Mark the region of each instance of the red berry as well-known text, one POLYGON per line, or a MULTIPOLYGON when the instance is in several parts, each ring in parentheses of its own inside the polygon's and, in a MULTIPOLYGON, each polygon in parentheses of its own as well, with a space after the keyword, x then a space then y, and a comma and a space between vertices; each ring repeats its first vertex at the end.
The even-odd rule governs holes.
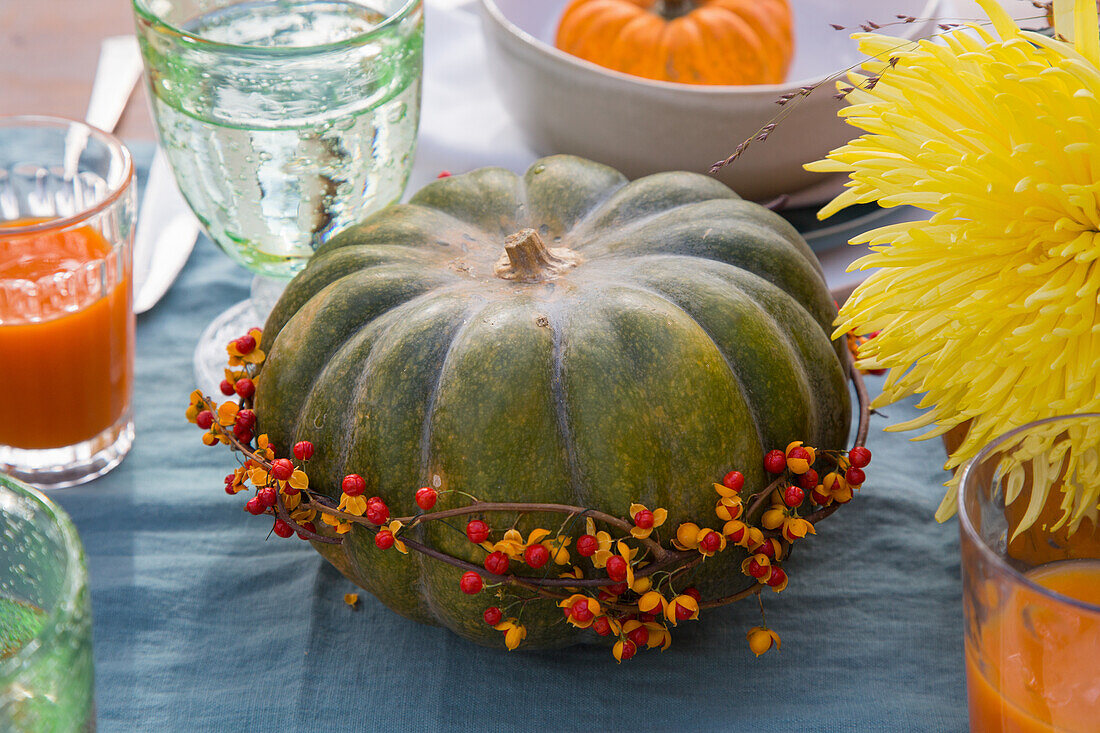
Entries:
POLYGON ((462 575, 460 582, 460 588, 464 593, 472 595, 481 591, 483 587, 483 579, 477 572, 469 571, 462 575))
POLYGON ((801 505, 805 497, 805 493, 803 489, 797 486, 788 486, 783 493, 783 498, 786 505, 793 508, 801 505))
POLYGON ((678 621, 682 621, 689 620, 695 612, 686 606, 679 603, 674 603, 675 609, 675 616, 678 621))
POLYGON ((634 642, 628 639, 622 642, 621 655, 621 660, 629 660, 636 654, 637 648, 634 642))
POLYGON ((627 573, 628 566, 626 561, 622 556, 616 555, 609 558, 606 564, 606 569, 610 579, 617 582, 625 580, 627 573))
POLYGON ((601 636, 608 636, 611 632, 610 620, 605 616, 601 616, 596 618, 592 625, 594 631, 601 636))
POLYGON ((235 424, 233 430, 234 435, 241 443, 249 443, 253 436, 251 428, 243 425, 235 424))
POLYGON ((510 561, 509 556, 503 552, 499 551, 491 552, 485 559, 484 566, 488 572, 498 575, 502 575, 508 572, 510 561))
POLYGON ((472 543, 479 544, 487 540, 490 533, 490 527, 482 520, 475 519, 469 521, 466 527, 466 534, 468 538, 472 543))
POLYGON ((211 428, 213 424, 213 413, 209 410, 204 410, 199 412, 196 418, 196 424, 200 429, 207 430, 211 428))
POLYGON ((257 492, 257 498, 261 504, 266 508, 270 508, 275 506, 277 502, 277 493, 275 488, 271 487, 265 487, 257 492))
POLYGON ((699 603, 701 600, 701 595, 699 591, 694 587, 689 587, 682 590, 682 595, 690 596, 699 603))
POLYGON ((223 395, 230 396, 235 394, 235 388, 233 384, 227 380, 222 380, 219 386, 219 388, 223 395))
POLYGON ((238 411, 235 421, 235 425, 243 425, 250 429, 256 425, 256 415, 254 411, 249 409, 243 409, 238 411))
POLYGON ((571 616, 578 622, 583 623, 593 619, 593 614, 590 609, 589 604, 587 599, 580 599, 571 608, 571 616))
POLYGON ((742 524, 742 525, 733 530, 728 534, 726 536, 727 540, 735 544, 740 542, 745 536, 747 529, 746 525, 742 524))
POLYGON ((283 481, 289 480, 294 470, 293 464, 289 459, 283 458, 272 461, 271 472, 276 479, 283 481))
POLYGON ((416 504, 424 511, 428 511, 432 509, 436 503, 437 499, 437 494, 436 490, 430 487, 423 487, 418 489, 415 495, 416 504))
POLYGON ((798 480, 798 484, 804 491, 811 491, 819 484, 819 475, 814 469, 810 469, 806 473, 801 475, 798 480))
POLYGON ((257 515, 264 513, 266 508, 260 501, 258 497, 253 497, 245 503, 245 508, 250 514, 257 515))
POLYGON ((808 461, 811 459, 811 455, 805 448, 798 446, 791 450, 788 458, 793 459, 799 459, 808 461))
POLYGON ((824 506, 830 501, 830 497, 826 494, 820 492, 815 489, 811 494, 811 498, 816 504, 824 506))
POLYGON ((764 459, 764 467, 766 471, 772 474, 779 474, 783 472, 786 467, 786 457, 782 451, 776 449, 768 452, 764 459))
POLYGON ((598 539, 592 535, 585 534, 578 538, 576 544, 576 549, 579 554, 584 557, 590 557, 595 554, 599 547, 598 539))
POLYGON ((776 567, 772 567, 770 576, 767 581, 767 585, 774 587, 782 584, 787 578, 786 573, 780 568, 776 567))
POLYGON ((749 573, 752 577, 759 579, 765 576, 768 571, 770 566, 765 566, 753 558, 750 562, 748 567, 749 573))
POLYGON ((640 613, 638 616, 639 620, 646 622, 650 622, 654 621, 656 617, 651 613, 640 613))
POLYGON ((845 477, 847 483, 851 486, 861 486, 865 480, 865 474, 863 470, 854 466, 847 469, 845 477))
POLYGON ((452 175, 449 171, 445 170, 442 170, 437 176, 438 179, 447 178, 447 177, 451 177, 452 175))
POLYGON ((272 532, 281 538, 290 538, 294 533, 294 531, 288 523, 281 519, 277 519, 274 523, 272 532))
POLYGON ((649 529, 653 527, 655 519, 653 513, 648 510, 641 510, 634 515, 634 522, 637 527, 643 529, 649 529))
POLYGON ((378 525, 385 524, 389 518, 389 511, 387 506, 382 501, 372 503, 368 502, 368 504, 365 515, 369 522, 378 525))
POLYGON ((485 623, 491 626, 495 626, 501 622, 503 615, 501 609, 495 606, 492 606, 485 609, 483 616, 485 623))
POLYGON ((540 568, 546 564, 550 557, 549 550, 544 546, 539 544, 528 546, 524 552, 524 560, 532 568, 540 568))
MULTIPOLYGON (((305 530, 311 533, 316 534, 316 527, 313 522, 306 522, 300 525, 301 530, 305 530)), ((308 540, 309 537, 299 530, 298 533, 299 538, 303 540, 308 540)))
POLYGON ((342 491, 349 496, 360 496, 365 492, 366 486, 365 480, 359 474, 351 474, 344 477, 341 484, 342 491))
POLYGON ((760 547, 756 548, 756 551, 772 559, 775 559, 777 551, 778 541, 773 538, 767 538, 760 547))
POLYGON ((866 447, 858 446, 851 449, 848 453, 848 458, 851 465, 857 468, 862 468, 867 466, 871 460, 871 452, 866 447))
POLYGON ((707 552, 717 552, 721 546, 721 535, 717 532, 712 530, 706 533, 700 540, 700 547, 707 552))
POLYGON ((374 540, 375 543, 378 548, 384 550, 390 549, 395 544, 395 539, 391 531, 383 529, 378 531, 375 535, 374 540))
POLYGON ((234 386, 234 391, 243 399, 251 398, 255 392, 255 386, 253 381, 246 377, 238 380, 234 386))
POLYGON ((645 646, 649 639, 649 631, 645 626, 641 626, 629 632, 628 638, 638 648, 645 646))
POLYGON ((235 344, 237 351, 242 355, 250 353, 256 348, 256 342, 254 337, 249 334, 247 334, 236 339, 235 344))
POLYGON ((605 586, 607 591, 614 596, 619 596, 626 592, 627 586, 625 582, 621 582, 609 586, 605 586))
POLYGON ((293 453, 296 459, 300 461, 306 461, 310 459, 314 452, 314 447, 312 443, 308 441, 300 441, 293 446, 293 453))
POLYGON ((735 470, 727 473, 724 477, 722 482, 724 486, 736 492, 740 492, 744 485, 745 480, 744 475, 740 472, 735 470))

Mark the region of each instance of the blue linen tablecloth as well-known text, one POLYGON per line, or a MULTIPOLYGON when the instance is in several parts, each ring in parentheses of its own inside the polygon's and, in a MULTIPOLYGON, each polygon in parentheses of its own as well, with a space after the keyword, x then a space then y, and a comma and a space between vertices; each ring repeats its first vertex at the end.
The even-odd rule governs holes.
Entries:
MULTIPOLYGON (((395 615, 364 591, 355 611, 342 598, 355 589, 304 542, 267 537, 270 523, 242 513, 243 500, 224 495, 221 478, 236 464, 227 450, 205 448, 183 414, 193 382, 190 357, 201 331, 221 310, 248 296, 248 277, 203 236, 180 278, 157 308, 138 318, 135 407, 137 439, 131 455, 111 474, 84 486, 51 493, 73 516, 85 545, 92 593, 99 730, 274 731, 362 729, 491 731, 519 729, 572 730, 660 729, 765 731, 964 730, 966 718, 957 527, 932 519, 942 493, 944 448, 936 441, 912 443, 881 428, 917 414, 912 403, 886 409, 889 420, 875 416, 868 445, 875 454, 865 486, 853 503, 820 525, 786 566, 792 577, 787 591, 764 596, 770 624, 782 637, 783 647, 756 660, 746 646, 745 631, 760 620, 754 602, 709 611, 700 623, 681 625, 668 652, 646 652, 618 667, 605 646, 527 653, 481 649, 442 629, 419 625, 395 615)), ((136 158, 147 163, 149 148, 140 147, 136 158)), ((871 377, 868 386, 877 393, 882 380, 871 377)))

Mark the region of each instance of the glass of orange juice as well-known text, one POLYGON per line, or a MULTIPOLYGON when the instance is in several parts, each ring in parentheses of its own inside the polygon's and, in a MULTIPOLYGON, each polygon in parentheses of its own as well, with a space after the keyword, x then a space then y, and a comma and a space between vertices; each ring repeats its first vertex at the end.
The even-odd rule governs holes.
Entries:
POLYGON ((1083 732, 1100 730, 1100 529, 1097 491, 1100 487, 1100 414, 1084 414, 1038 421, 1008 433, 989 444, 963 469, 960 486, 960 522, 965 621, 965 648, 971 731, 1083 732))
POLYGON ((0 416, 0 470, 39 487, 73 486, 104 474, 120 462, 134 441, 131 409, 134 345, 131 275, 135 203, 133 166, 130 154, 115 137, 75 121, 43 117, 0 117, 0 416))

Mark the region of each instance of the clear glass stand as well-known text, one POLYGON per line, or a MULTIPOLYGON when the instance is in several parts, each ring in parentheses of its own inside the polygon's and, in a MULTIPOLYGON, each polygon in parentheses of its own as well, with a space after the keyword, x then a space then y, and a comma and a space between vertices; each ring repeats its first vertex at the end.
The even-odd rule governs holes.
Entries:
POLYGON ((253 327, 263 328, 265 321, 290 280, 255 275, 251 285, 251 297, 232 306, 214 319, 204 331, 199 340, 194 353, 193 364, 196 386, 209 396, 214 397, 221 395, 219 385, 225 378, 224 372, 227 362, 226 346, 232 340, 247 333, 253 327))

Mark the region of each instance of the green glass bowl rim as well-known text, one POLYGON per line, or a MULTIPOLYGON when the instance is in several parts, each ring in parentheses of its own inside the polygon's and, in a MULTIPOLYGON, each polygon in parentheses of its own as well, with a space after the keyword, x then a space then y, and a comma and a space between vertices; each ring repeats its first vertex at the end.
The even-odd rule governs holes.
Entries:
POLYGON ((9 491, 33 502, 60 530, 68 565, 63 589, 59 600, 50 611, 38 634, 23 644, 16 653, 0 661, 0 681, 10 680, 33 661, 37 655, 46 653, 50 641, 57 635, 61 628, 80 612, 79 604, 86 599, 87 572, 83 548, 76 529, 67 513, 40 491, 5 474, 0 473, 0 491, 9 491))
POLYGON ((1034 421, 1004 433, 991 441, 963 466, 960 474, 958 504, 959 525, 962 538, 975 546, 983 557, 1018 584, 1043 597, 1053 600, 1059 604, 1085 612, 1093 616, 1100 615, 1100 605, 1096 605, 1056 592, 1037 583, 1007 563, 980 535, 967 508, 965 500, 970 486, 977 483, 975 467, 980 465, 992 455, 1008 440, 1037 427, 1059 422, 1064 423, 1083 421, 1100 421, 1100 413, 1079 413, 1055 416, 1034 421))
POLYGON ((146 7, 148 0, 130 0, 135 14, 150 23, 154 31, 159 35, 177 36, 180 40, 196 47, 219 51, 283 57, 307 55, 358 46, 386 32, 391 26, 399 24, 417 9, 422 7, 424 0, 407 0, 401 8, 390 14, 380 23, 369 30, 350 38, 335 42, 305 46, 280 47, 225 43, 211 40, 185 30, 165 20, 146 7))

